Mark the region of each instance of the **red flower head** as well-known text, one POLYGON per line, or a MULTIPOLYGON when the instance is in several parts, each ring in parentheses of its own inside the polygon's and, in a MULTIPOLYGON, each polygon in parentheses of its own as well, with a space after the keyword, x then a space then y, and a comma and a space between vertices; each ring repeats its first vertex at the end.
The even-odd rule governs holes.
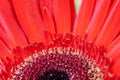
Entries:
POLYGON ((120 38, 120 0, 82 0, 79 12, 77 16, 75 11, 74 0, 16 0, 0 0, 0 80, 119 80, 120 78, 120 38))

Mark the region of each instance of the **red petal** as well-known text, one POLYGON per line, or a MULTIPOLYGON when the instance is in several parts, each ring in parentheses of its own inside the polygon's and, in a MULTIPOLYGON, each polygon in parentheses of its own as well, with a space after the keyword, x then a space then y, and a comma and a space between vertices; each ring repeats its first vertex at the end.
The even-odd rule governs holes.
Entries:
POLYGON ((76 36, 78 33, 81 37, 85 36, 86 33, 85 32, 86 29, 92 16, 94 8, 95 2, 95 0, 83 0, 83 2, 82 2, 80 10, 77 18, 74 26, 73 32, 76 36))
POLYGON ((39 0, 40 5, 40 9, 42 16, 43 19, 46 27, 47 31, 53 34, 53 33, 57 32, 55 31, 55 27, 53 17, 52 3, 52 1, 50 0, 39 0))
POLYGON ((97 38, 96 43, 98 45, 104 45, 105 47, 109 45, 111 42, 117 35, 120 30, 120 24, 119 26, 120 16, 119 18, 120 14, 120 1, 118 0, 116 0, 116 1, 111 8, 110 12, 109 13, 108 17, 100 33, 97 38))
POLYGON ((114 65, 112 65, 112 67, 110 68, 110 72, 115 75, 120 75, 120 58, 119 61, 118 59, 114 65))
POLYGON ((71 13, 71 23, 72 29, 71 27, 71 32, 73 32, 74 22, 75 22, 76 14, 75 5, 74 0, 70 0, 71 13))
POLYGON ((95 5, 95 10, 89 24, 87 30, 86 30, 88 35, 87 36, 88 41, 94 41, 98 34, 99 34, 99 30, 100 31, 106 17, 108 10, 109 9, 111 0, 106 0, 108 1, 104 0, 97 0, 96 7, 95 5))
POLYGON ((108 56, 113 60, 111 61, 117 61, 120 57, 120 41, 116 46, 107 52, 108 56))
POLYGON ((4 32, 1 28, 0 26, 0 40, 4 41, 7 45, 7 47, 9 47, 11 49, 17 46, 17 44, 12 35, 10 35, 12 34, 7 31, 7 33, 4 32))
POLYGON ((107 51, 111 51, 120 41, 120 35, 114 40, 113 40, 111 44, 107 47, 107 51))
POLYGON ((47 31, 43 32, 45 33, 46 43, 49 44, 51 42, 53 34, 57 31, 55 31, 55 26, 51 15, 47 9, 44 9, 43 13, 43 17, 46 28, 47 31), (50 35, 49 36, 49 34, 50 34, 50 35))
POLYGON ((55 26, 51 15, 47 9, 44 9, 43 16, 46 27, 47 27, 47 31, 53 34, 55 33, 55 26))
POLYGON ((1 54, 0 52, 0 58, 5 59, 7 57, 11 58, 12 60, 13 58, 13 56, 11 50, 7 47, 6 46, 3 41, 0 40, 0 50, 1 54))
POLYGON ((44 42, 45 40, 43 30, 43 23, 41 19, 41 15, 40 17, 39 12, 37 6, 36 6, 34 1, 30 0, 14 0, 16 1, 12 1, 16 14, 20 24, 21 24, 21 26, 28 38, 30 42, 33 42, 38 41, 36 42, 40 41, 44 42))
MULTIPOLYGON (((0 29, 0 37, 4 39, 6 42, 7 43, 8 42, 5 37, 7 36, 7 37, 13 41, 12 44, 16 43, 14 44, 21 46, 25 46, 27 43, 26 39, 21 29, 20 28, 20 27, 15 20, 15 18, 12 12, 11 6, 10 6, 9 2, 8 2, 5 0, 1 1, 0 2, 0 26, 1 24, 0 29)), ((14 46, 13 46, 9 44, 7 44, 13 47, 16 47, 14 46)))
POLYGON ((1 77, 0 80, 3 80, 1 77))
POLYGON ((53 34, 49 33, 51 32, 46 31, 44 32, 46 40, 46 44, 48 45, 52 42, 53 38, 53 34))
POLYGON ((107 52, 109 53, 107 53, 108 55, 112 60, 111 64, 111 68, 110 69, 113 74, 118 74, 119 73, 120 75, 120 67, 119 69, 120 65, 120 41, 114 48, 107 52))
POLYGON ((72 16, 71 12, 71 8, 70 3, 71 5, 70 0, 63 0, 65 1, 61 0, 54 0, 53 2, 54 14, 56 25, 57 33, 62 33, 63 34, 71 31, 71 14, 72 16))
POLYGON ((53 1, 51 0, 38 0, 39 4, 39 11, 41 14, 43 10, 44 12, 44 8, 47 8, 50 14, 53 16, 53 1))

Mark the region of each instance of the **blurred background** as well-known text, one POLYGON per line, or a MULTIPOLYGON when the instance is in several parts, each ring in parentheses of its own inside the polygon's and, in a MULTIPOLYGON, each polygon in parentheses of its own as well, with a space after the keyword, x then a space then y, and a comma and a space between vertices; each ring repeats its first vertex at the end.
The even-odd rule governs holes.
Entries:
POLYGON ((76 9, 77 14, 78 14, 79 8, 81 4, 82 0, 74 0, 76 9))

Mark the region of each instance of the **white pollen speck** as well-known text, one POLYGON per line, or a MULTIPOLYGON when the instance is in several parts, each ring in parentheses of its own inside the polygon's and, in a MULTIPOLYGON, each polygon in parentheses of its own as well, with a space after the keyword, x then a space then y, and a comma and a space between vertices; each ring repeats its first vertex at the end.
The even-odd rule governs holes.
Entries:
POLYGON ((97 72, 100 72, 100 68, 96 67, 97 72))

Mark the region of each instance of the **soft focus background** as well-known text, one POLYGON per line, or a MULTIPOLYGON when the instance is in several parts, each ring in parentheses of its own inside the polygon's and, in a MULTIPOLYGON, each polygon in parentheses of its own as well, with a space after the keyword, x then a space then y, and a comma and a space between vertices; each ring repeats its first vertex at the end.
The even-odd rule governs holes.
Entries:
POLYGON ((78 14, 79 8, 81 4, 82 0, 73 0, 75 1, 75 5, 77 14, 78 14))

